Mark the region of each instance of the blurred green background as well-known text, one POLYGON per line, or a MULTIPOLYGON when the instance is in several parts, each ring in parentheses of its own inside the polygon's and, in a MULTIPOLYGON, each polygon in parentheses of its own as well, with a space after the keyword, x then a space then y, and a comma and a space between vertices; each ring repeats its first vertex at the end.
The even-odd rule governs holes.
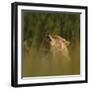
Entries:
POLYGON ((80 74, 80 14, 78 13, 73 13, 57 12, 33 11, 28 11, 22 10, 22 40, 23 51, 22 55, 23 59, 22 64, 22 75, 23 77, 38 76, 43 76, 60 75, 73 75, 80 74), (49 33, 52 35, 59 35, 63 37, 67 40, 71 42, 69 49, 71 60, 67 65, 64 61, 62 62, 56 60, 57 63, 61 63, 60 64, 55 66, 55 62, 52 61, 52 56, 49 51, 50 51, 50 46, 47 41, 47 34, 49 33), (57 69, 54 68, 57 66, 57 69))

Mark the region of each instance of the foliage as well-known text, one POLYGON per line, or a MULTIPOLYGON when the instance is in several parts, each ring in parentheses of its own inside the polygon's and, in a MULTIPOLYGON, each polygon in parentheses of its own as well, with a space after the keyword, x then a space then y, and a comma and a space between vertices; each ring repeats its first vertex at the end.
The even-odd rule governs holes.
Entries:
POLYGON ((69 13, 53 12, 43 12, 37 11, 39 12, 29 11, 22 11, 22 12, 23 28, 22 28, 24 32, 24 42, 25 40, 27 41, 29 46, 36 47, 40 47, 40 45, 42 45, 46 39, 48 33, 52 34, 52 35, 56 34, 61 36, 65 38, 69 41, 74 44, 78 41, 79 41, 80 33, 80 14, 73 13, 69 13))

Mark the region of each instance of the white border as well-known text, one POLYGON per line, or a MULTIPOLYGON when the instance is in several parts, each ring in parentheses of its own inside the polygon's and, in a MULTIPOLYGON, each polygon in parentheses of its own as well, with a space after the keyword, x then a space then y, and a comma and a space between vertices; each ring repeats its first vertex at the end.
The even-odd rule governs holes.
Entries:
POLYGON ((37 6, 39 7, 33 6, 24 6, 20 5, 22 6, 18 6, 18 84, 25 84, 40 83, 55 82, 71 81, 74 81, 85 80, 85 10, 81 9, 77 9, 65 8, 57 8, 45 7, 41 7, 37 6), (22 9, 27 10, 33 10, 48 11, 55 11, 64 12, 68 12, 81 13, 80 18, 80 38, 81 38, 80 42, 81 40, 80 45, 81 45, 80 48, 81 48, 80 51, 80 55, 81 53, 80 58, 81 58, 80 63, 80 75, 72 75, 60 76, 56 76, 40 77, 35 77, 23 78, 22 80, 21 75, 21 49, 22 51, 21 46, 21 11, 22 9))

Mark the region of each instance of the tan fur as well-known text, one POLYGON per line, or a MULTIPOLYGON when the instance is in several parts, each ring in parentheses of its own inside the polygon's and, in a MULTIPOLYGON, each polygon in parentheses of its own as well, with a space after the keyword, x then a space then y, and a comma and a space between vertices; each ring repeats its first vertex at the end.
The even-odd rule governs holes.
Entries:
POLYGON ((52 52, 54 57, 58 57, 61 56, 65 58, 67 59, 65 60, 70 60, 69 52, 68 47, 68 45, 71 43, 69 42, 60 36, 57 35, 53 36, 49 35, 49 37, 51 41, 50 42, 51 48, 51 52, 52 52))

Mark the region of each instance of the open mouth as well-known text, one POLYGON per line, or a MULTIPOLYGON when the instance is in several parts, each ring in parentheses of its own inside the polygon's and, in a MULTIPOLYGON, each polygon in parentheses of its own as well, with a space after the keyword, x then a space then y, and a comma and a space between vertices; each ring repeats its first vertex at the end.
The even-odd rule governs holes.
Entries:
POLYGON ((49 42, 52 41, 50 35, 48 33, 47 38, 47 39, 49 42))

